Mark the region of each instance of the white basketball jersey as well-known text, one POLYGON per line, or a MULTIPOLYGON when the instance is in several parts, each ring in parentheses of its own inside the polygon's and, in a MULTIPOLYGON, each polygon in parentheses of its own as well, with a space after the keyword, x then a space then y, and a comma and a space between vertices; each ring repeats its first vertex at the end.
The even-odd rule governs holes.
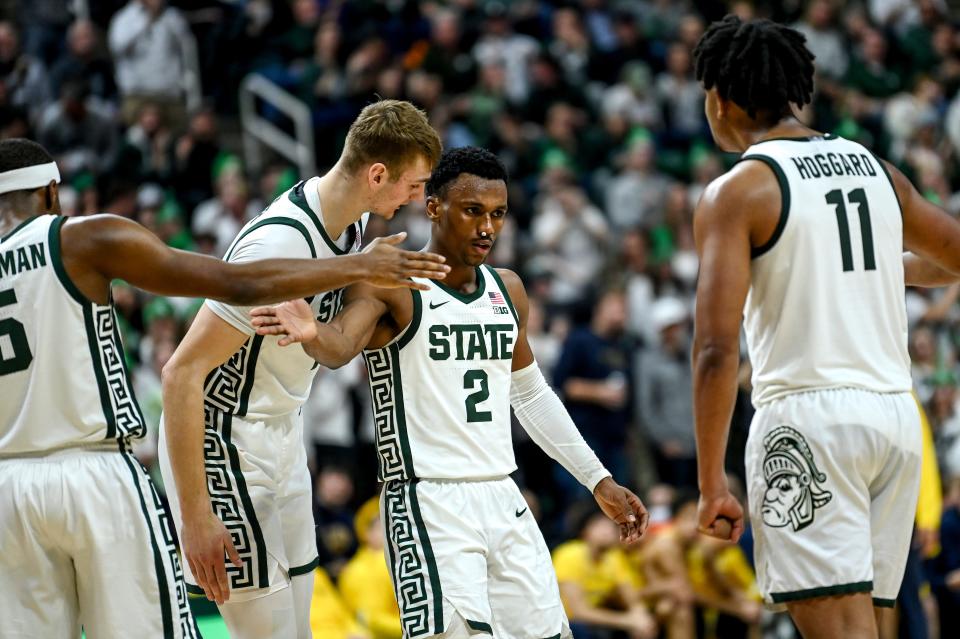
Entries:
POLYGON ((744 324, 753 371, 753 401, 758 405, 791 393, 848 386, 878 392, 903 392, 911 390, 904 291, 902 215, 894 187, 882 163, 860 144, 834 136, 769 140, 750 146, 741 159, 759 160, 769 165, 778 178, 782 195, 781 218, 769 243, 752 251, 751 287, 746 303, 744 324))
POLYGON ((98 305, 86 299, 65 272, 60 251, 60 229, 67 218, 51 215, 33 217, 0 239, 0 455, 19 455, 93 443, 142 437, 145 432, 144 420, 132 391, 112 304, 98 305))
MULTIPOLYGON (((307 398, 318 364, 298 346, 279 347, 277 337, 255 336, 247 308, 234 307, 209 300, 208 305, 218 315, 251 337, 232 358, 210 373, 205 384, 205 403, 208 407, 230 415, 256 420, 289 415, 298 411, 307 398)), ((323 225, 316 194, 317 177, 295 186, 282 194, 261 213, 243 228, 226 253, 225 260, 232 261, 249 247, 246 242, 251 241, 258 245, 241 260, 284 257, 299 258, 327 258, 359 251, 366 217, 346 229, 348 244, 345 249, 338 246, 328 235, 323 225)), ((319 322, 328 322, 338 313, 342 305, 343 288, 306 298, 319 322)))
POLYGON ((485 479, 505 476, 516 469, 511 436, 510 397, 512 358, 518 332, 517 318, 507 291, 495 270, 485 265, 477 268, 477 290, 465 295, 430 279, 414 279, 431 287, 426 291, 413 291, 413 319, 406 329, 384 348, 363 351, 369 375, 381 480, 440 479, 485 479))

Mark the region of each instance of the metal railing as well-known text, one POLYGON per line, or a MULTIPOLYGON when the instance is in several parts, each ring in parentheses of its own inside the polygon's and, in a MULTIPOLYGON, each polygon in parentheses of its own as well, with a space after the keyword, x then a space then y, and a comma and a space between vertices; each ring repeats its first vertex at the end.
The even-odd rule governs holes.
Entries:
POLYGON ((304 102, 286 91, 260 74, 253 73, 246 76, 241 83, 239 101, 245 159, 247 166, 255 174, 263 168, 262 145, 266 146, 297 165, 301 178, 307 178, 316 174, 314 135, 311 111, 304 102), (257 104, 259 100, 274 108, 292 121, 295 135, 291 135, 260 114, 257 104))

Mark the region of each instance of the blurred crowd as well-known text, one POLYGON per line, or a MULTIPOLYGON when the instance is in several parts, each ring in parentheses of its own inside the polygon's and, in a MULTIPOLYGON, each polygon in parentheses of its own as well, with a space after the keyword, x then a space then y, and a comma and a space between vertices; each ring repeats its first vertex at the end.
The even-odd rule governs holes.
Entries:
MULTIPOLYGON (((586 438, 616 479, 641 492, 652 514, 652 535, 638 548, 618 550, 615 531, 594 513, 588 494, 516 428, 517 478, 553 550, 566 606, 580 637, 792 636, 788 621, 761 611, 753 583, 749 542, 736 547, 696 536, 690 491, 696 487, 689 353, 697 259, 692 238, 692 212, 704 187, 738 159, 714 148, 703 114, 703 94, 692 73, 692 50, 708 23, 730 12, 789 23, 806 34, 818 68, 816 96, 800 116, 813 127, 860 141, 901 168, 927 197, 957 216, 960 206, 960 12, 944 0, 787 0, 783 2, 700 0, 512 0, 30 0, 0 0, 0 137, 35 138, 57 157, 63 177, 61 200, 66 216, 108 211, 138 220, 172 246, 220 256, 242 225, 303 175, 277 155, 254 175, 244 165, 237 94, 244 76, 257 72, 303 101, 311 110, 320 172, 337 158, 348 126, 363 106, 379 97, 409 99, 425 109, 447 146, 480 145, 495 151, 510 170, 510 216, 489 261, 519 271, 531 292, 530 337, 536 356, 586 438)), ((364 369, 358 362, 335 371, 320 370, 304 415, 315 480, 317 535, 321 556, 316 602, 317 637, 400 637, 395 603, 381 552, 383 541, 370 500, 377 492, 375 452, 364 369)), ((916 394, 928 413, 931 450, 913 555, 900 606, 900 637, 960 636, 960 361, 960 287, 907 293, 916 394)), ((136 392, 153 430, 137 452, 149 467, 155 458, 161 370, 188 326, 199 302, 146 296, 120 282, 113 292, 136 392)), ((727 464, 734 484, 743 482, 742 452, 751 416, 749 362, 744 360, 727 464)), ((390 224, 374 218, 369 234, 407 230, 409 247, 424 246, 431 229, 421 205, 409 205, 390 224)))

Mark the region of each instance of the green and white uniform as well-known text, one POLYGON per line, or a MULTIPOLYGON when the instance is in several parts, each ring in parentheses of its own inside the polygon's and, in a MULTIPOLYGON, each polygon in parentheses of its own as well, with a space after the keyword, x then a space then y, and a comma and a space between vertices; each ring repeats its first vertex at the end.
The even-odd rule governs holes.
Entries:
MULTIPOLYGON (((304 445, 301 407, 307 398, 318 364, 298 347, 280 348, 277 337, 256 336, 248 309, 207 300, 208 308, 237 330, 250 336, 240 350, 208 376, 204 385, 205 453, 208 487, 213 509, 231 534, 243 565, 239 568, 227 563, 232 602, 261 596, 288 586, 290 577, 311 572, 318 562, 312 507, 312 487, 304 445)), ((338 244, 325 231, 315 177, 286 191, 242 229, 224 257, 230 263, 272 258, 325 258, 359 251, 365 218, 346 229, 338 244)), ((307 299, 319 321, 330 321, 342 305, 342 288, 307 299)), ((171 495, 174 483, 164 436, 160 435, 160 468, 171 495)), ((182 526, 178 499, 170 499, 176 525, 182 526)), ((187 566, 186 576, 190 592, 201 592, 187 566)))
POLYGON ((777 177, 782 195, 781 218, 769 243, 754 250, 744 323, 753 372, 753 400, 757 408, 747 446, 751 518, 754 523, 759 586, 768 602, 777 604, 824 594, 871 591, 877 603, 893 605, 902 579, 912 527, 918 491, 921 447, 919 415, 912 396, 904 294, 902 214, 893 185, 881 161, 856 142, 829 136, 759 142, 748 149, 741 159, 764 161, 777 177))
POLYGON ((379 458, 379 477, 385 482, 381 498, 381 513, 387 541, 385 552, 400 606, 405 638, 445 635, 453 626, 501 637, 541 639, 560 635, 567 627, 549 552, 521 494, 508 475, 516 468, 511 437, 510 398, 512 358, 518 334, 517 316, 505 287, 492 267, 483 266, 476 269, 477 289, 465 295, 432 280, 414 279, 431 287, 426 291, 412 291, 413 318, 409 326, 384 348, 363 351, 369 375, 379 458))
POLYGON ((60 251, 60 230, 67 218, 45 215, 32 218, 0 239, 0 548, 0 618, 10 636, 76 637, 82 623, 88 637, 197 637, 169 524, 154 486, 130 450, 130 441, 144 436, 145 424, 131 387, 112 304, 100 305, 87 300, 65 272, 60 251))

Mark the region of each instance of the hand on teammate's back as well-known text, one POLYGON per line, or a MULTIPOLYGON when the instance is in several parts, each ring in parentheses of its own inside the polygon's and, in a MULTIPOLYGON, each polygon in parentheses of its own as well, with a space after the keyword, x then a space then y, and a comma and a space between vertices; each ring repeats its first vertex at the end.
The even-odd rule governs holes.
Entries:
POLYGON ((225 557, 229 557, 230 561, 239 568, 242 564, 229 533, 222 522, 212 511, 202 516, 191 519, 184 518, 181 536, 182 552, 198 584, 203 589, 207 599, 221 604, 229 599, 230 591, 225 564, 225 557))
POLYGON ((437 254, 404 250, 396 246, 406 238, 406 232, 375 239, 362 253, 370 263, 369 274, 363 279, 376 286, 386 288, 398 288, 405 287, 428 291, 429 286, 415 283, 408 278, 417 277, 442 280, 450 269, 444 264, 445 258, 437 254))
POLYGON ((642 502, 634 493, 607 477, 601 481, 594 489, 594 496, 602 511, 620 527, 620 540, 627 545, 639 541, 646 530, 648 521, 648 514, 642 502))
POLYGON ((317 336, 317 328, 311 307, 302 298, 274 306, 260 307, 251 310, 252 324, 258 335, 283 335, 277 343, 281 346, 286 346, 293 343, 301 343, 313 341, 317 336))

